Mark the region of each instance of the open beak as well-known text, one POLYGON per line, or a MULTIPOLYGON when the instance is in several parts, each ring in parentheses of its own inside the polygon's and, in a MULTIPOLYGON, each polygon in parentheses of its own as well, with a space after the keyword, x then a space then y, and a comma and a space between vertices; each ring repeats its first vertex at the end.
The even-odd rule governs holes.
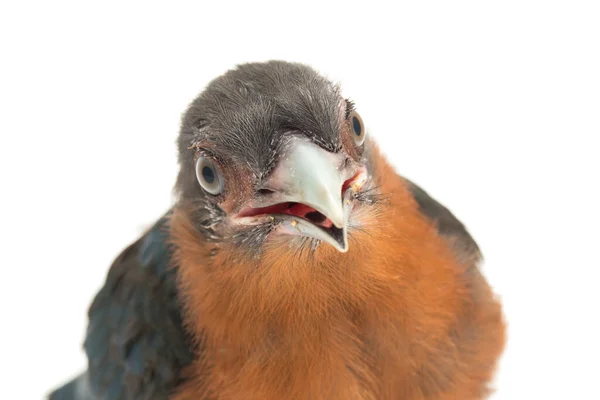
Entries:
POLYGON ((274 221, 280 221, 279 232, 287 234, 309 237, 327 242, 341 252, 348 251, 347 232, 348 220, 353 201, 353 191, 366 180, 366 171, 356 166, 343 167, 344 156, 340 153, 330 153, 307 139, 295 137, 290 140, 279 163, 263 186, 262 194, 247 207, 241 210, 237 217, 238 221, 244 223, 257 223, 268 218, 274 221))

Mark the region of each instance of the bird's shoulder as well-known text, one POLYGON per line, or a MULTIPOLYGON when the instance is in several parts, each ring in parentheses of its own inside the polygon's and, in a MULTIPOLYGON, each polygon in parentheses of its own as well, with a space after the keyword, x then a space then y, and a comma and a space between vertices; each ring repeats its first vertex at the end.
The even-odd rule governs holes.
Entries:
POLYGON ((474 266, 481 260, 481 253, 478 245, 464 225, 450 210, 435 199, 419 186, 410 180, 403 178, 409 191, 413 197, 418 207, 421 214, 435 226, 440 236, 447 240, 457 257, 462 261, 470 261, 474 266))
POLYGON ((110 400, 124 399, 165 398, 180 381, 180 370, 192 361, 193 351, 190 338, 183 329, 181 310, 176 283, 175 268, 172 264, 172 249, 169 243, 168 213, 139 239, 124 250, 113 262, 104 284, 89 308, 89 324, 84 346, 89 360, 88 375, 90 390, 99 398, 110 400))

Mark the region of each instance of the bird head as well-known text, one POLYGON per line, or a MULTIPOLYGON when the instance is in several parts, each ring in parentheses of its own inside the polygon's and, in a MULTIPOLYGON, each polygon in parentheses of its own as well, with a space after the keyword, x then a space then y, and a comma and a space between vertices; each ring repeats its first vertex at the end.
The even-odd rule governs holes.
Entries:
POLYGON ((180 169, 176 190, 181 204, 185 204, 191 223, 210 242, 227 242, 256 255, 267 245, 295 250, 306 248, 314 250, 323 244, 343 253, 350 249, 349 237, 355 229, 361 229, 361 214, 376 202, 377 196, 372 179, 371 146, 364 123, 352 102, 342 97, 340 88, 309 67, 301 64, 272 61, 265 63, 253 63, 241 65, 212 81, 192 103, 183 117, 180 135, 178 140, 180 169))

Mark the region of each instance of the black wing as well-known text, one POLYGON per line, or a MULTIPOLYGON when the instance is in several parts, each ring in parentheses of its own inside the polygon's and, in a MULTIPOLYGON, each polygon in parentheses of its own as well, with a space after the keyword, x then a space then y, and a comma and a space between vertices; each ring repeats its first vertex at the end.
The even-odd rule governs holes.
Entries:
POLYGON ((437 228, 439 233, 442 237, 446 238, 458 257, 462 260, 471 260, 475 265, 481 258, 481 253, 477 244, 461 222, 445 207, 433 198, 420 187, 403 177, 407 185, 419 207, 421 213, 431 221, 437 228))
POLYGON ((89 310, 89 324, 84 346, 89 360, 88 371, 53 393, 50 399, 96 399, 111 400, 134 399, 166 399, 168 395, 181 381, 179 371, 193 360, 193 349, 190 338, 183 329, 180 304, 177 293, 175 270, 171 264, 172 251, 168 243, 167 221, 164 217, 142 237, 119 255, 111 267, 104 286, 97 295, 89 310))

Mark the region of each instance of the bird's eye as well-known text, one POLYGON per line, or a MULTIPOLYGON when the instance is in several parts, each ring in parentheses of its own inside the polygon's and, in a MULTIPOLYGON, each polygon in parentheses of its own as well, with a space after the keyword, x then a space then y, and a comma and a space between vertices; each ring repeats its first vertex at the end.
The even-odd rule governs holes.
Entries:
POLYGON ((349 116, 350 129, 355 143, 357 146, 361 146, 364 142, 366 134, 365 128, 361 117, 356 111, 352 111, 349 116))
POLYGON ((196 177, 202 188, 209 193, 213 195, 217 195, 223 192, 224 186, 224 180, 217 166, 210 158, 206 157, 200 156, 196 163, 196 177))

